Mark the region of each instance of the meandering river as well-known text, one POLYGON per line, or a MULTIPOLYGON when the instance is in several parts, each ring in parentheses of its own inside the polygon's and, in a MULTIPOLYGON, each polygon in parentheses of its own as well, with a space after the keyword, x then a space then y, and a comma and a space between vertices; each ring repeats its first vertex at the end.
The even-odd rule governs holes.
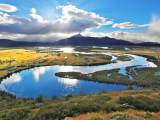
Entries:
MULTIPOLYGON (((75 72, 88 73, 92 73, 96 71, 107 70, 118 68, 120 68, 119 74, 120 73, 121 73, 125 75, 125 68, 128 67, 132 66, 151 67, 157 67, 154 63, 150 62, 148 62, 146 58, 139 56, 127 54, 123 54, 123 55, 127 55, 132 57, 135 58, 129 61, 117 61, 117 63, 95 66, 62 66, 56 65, 52 66, 36 67, 28 70, 24 70, 19 73, 15 73, 8 78, 3 80, 0 85, 0 90, 4 90, 8 92, 12 93, 18 97, 26 98, 31 97, 35 98, 36 97, 40 94, 46 95, 48 97, 46 98, 51 98, 52 95, 58 95, 56 96, 61 97, 65 96, 70 93, 75 95, 79 93, 81 91, 88 94, 94 92, 96 93, 103 89, 104 90, 109 91, 113 91, 122 90, 128 86, 126 86, 113 84, 109 84, 94 82, 81 80, 64 78, 60 78, 56 76, 55 77, 55 73, 60 72, 70 72, 74 71, 75 72)), ((120 54, 120 53, 97 53, 100 54, 105 54, 110 55, 112 56, 112 60, 114 60, 117 58, 113 56, 121 55, 120 54)), ((83 54, 96 54, 93 52, 89 53, 80 53, 83 54)), ((71 50, 67 52, 72 52, 72 50, 71 50)), ((137 88, 141 88, 139 87, 134 87, 137 88)))

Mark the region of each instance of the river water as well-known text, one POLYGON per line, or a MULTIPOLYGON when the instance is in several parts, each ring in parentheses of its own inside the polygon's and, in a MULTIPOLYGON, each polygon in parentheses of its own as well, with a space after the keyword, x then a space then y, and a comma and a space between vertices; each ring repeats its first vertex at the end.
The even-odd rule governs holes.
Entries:
MULTIPOLYGON (((0 85, 0 90, 4 90, 17 96, 18 97, 27 98, 31 97, 35 98, 36 97, 40 94, 46 95, 48 97, 46 98, 51 98, 52 95, 57 95, 58 97, 62 97, 67 95, 68 94, 72 94, 76 95, 77 94, 81 91, 88 94, 93 92, 97 93, 102 90, 111 91, 123 90, 123 89, 127 87, 128 86, 113 84, 100 83, 96 82, 88 81, 74 79, 64 78, 60 78, 56 76, 55 77, 55 73, 60 72, 80 72, 85 74, 86 73, 92 73, 96 71, 107 70, 115 69, 116 68, 120 68, 119 74, 120 73, 126 75, 126 73, 125 68, 128 67, 132 66, 145 67, 157 67, 154 63, 150 62, 148 62, 146 58, 139 56, 127 54, 123 54, 123 55, 127 55, 132 57, 135 58, 129 61, 117 61, 117 63, 95 66, 62 66, 56 65, 52 66, 36 67, 28 70, 24 70, 19 73, 15 73, 8 78, 3 80, 0 85)), ((101 54, 105 54, 110 55, 112 56, 112 60, 116 60, 116 56, 121 55, 118 53, 98 53, 101 54)), ((71 49, 67 50, 63 48, 64 53, 65 52, 72 52, 73 48, 71 51, 71 49)), ((93 52, 89 53, 80 53, 83 54, 96 54, 93 52)), ((136 86, 135 86, 135 88, 141 88, 136 86)), ((131 75, 130 78, 132 80, 131 75)))

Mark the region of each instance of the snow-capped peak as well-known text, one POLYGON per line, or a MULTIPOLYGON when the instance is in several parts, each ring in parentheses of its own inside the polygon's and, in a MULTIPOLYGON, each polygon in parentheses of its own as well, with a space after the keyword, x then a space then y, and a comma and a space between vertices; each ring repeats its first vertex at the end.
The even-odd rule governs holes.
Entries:
POLYGON ((78 34, 71 37, 82 37, 80 38, 85 37, 80 34, 78 34))

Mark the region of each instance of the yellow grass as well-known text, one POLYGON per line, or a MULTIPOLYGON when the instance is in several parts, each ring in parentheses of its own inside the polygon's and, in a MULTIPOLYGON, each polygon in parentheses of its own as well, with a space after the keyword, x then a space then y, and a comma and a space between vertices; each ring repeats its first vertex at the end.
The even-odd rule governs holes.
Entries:
MULTIPOLYGON (((88 62, 87 63, 86 65, 90 64, 93 63, 98 63, 107 62, 111 62, 108 60, 100 59, 96 58, 92 59, 88 59, 88 61, 87 61, 83 58, 75 57, 74 54, 70 53, 61 53, 61 56, 53 56, 48 53, 35 53, 37 52, 33 50, 19 49, 8 49, 6 50, 0 50, 0 60, 2 61, 6 61, 2 63, 4 64, 0 64, 0 68, 10 67, 15 66, 21 66, 16 62, 15 61, 10 65, 9 65, 12 60, 10 57, 10 56, 16 60, 20 63, 25 66, 32 65, 33 65, 33 62, 37 60, 37 62, 43 59, 48 59, 48 61, 39 64, 40 66, 47 65, 85 65, 83 62, 84 61, 88 62), (67 57, 66 61, 65 58, 65 57, 67 57), (96 60, 96 62, 92 61, 95 60, 96 60), (47 58, 46 56, 47 54, 47 58), (6 62, 7 61, 9 62, 6 62)), ((0 71, 0 76, 2 77, 8 73, 8 72, 12 72, 10 71, 2 70, 4 71, 0 71)))

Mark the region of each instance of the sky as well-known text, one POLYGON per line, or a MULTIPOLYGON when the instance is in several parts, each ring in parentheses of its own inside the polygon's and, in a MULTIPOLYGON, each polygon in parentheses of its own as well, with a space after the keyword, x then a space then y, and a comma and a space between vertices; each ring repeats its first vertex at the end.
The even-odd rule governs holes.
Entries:
POLYGON ((138 42, 142 41, 147 42, 160 42, 160 0, 97 0, 22 0, 0 0, 0 39, 8 39, 20 41, 39 42, 53 42, 57 41, 61 39, 67 38, 80 33, 84 36, 95 37, 105 37, 105 36, 113 38, 127 40, 133 42, 138 42))

